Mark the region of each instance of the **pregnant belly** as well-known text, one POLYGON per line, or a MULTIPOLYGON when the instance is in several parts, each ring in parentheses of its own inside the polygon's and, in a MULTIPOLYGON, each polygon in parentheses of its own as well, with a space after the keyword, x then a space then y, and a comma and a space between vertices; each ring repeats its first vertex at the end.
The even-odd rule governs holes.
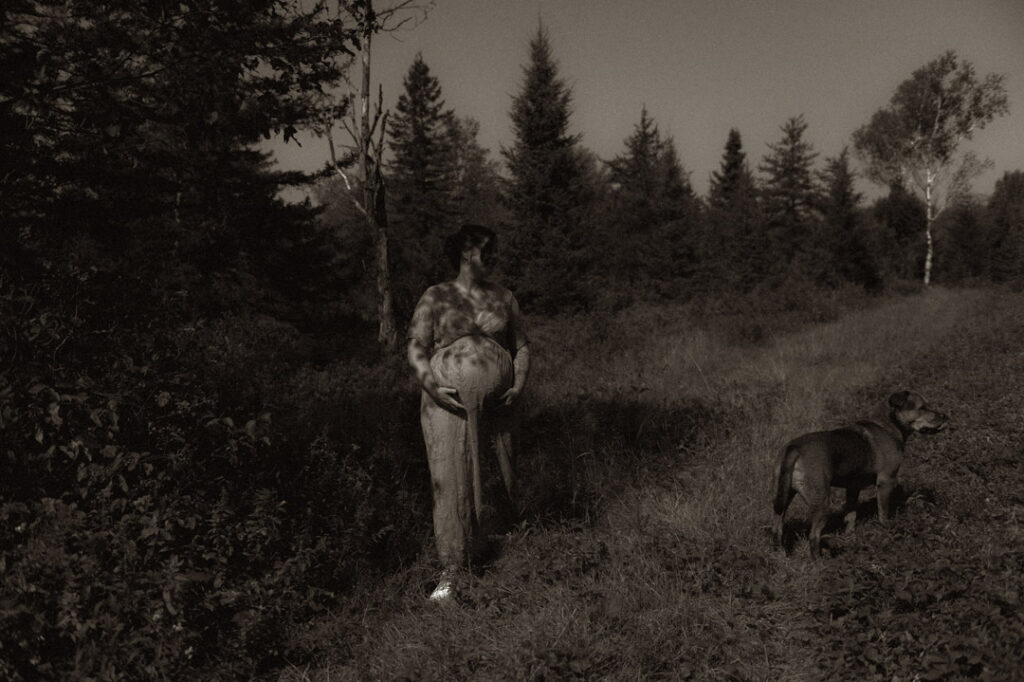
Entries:
POLYGON ((511 359, 508 352, 494 340, 484 335, 469 335, 460 338, 437 351, 431 359, 431 368, 440 385, 453 387, 458 391, 461 402, 468 407, 479 407, 488 398, 499 396, 512 385, 513 376, 511 359))

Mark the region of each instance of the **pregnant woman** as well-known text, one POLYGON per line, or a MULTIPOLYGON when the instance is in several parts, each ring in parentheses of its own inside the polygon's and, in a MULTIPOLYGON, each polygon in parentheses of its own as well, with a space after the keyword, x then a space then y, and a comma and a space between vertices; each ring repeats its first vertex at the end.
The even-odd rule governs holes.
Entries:
POLYGON ((433 488, 433 521, 438 553, 444 569, 431 600, 445 600, 453 594, 453 579, 468 558, 481 517, 483 503, 480 475, 480 451, 495 450, 508 496, 513 496, 512 445, 515 403, 526 382, 529 366, 529 349, 516 300, 509 290, 487 278, 497 249, 494 231, 478 225, 466 225, 445 241, 445 253, 458 274, 454 280, 429 287, 416 306, 408 336, 408 358, 422 387, 420 414, 433 488))

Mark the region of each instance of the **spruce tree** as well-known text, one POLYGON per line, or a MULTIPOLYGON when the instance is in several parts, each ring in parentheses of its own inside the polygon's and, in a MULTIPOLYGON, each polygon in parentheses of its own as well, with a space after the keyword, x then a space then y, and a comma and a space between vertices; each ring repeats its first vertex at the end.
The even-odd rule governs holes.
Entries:
POLYGON ((779 142, 769 145, 770 152, 758 167, 765 177, 762 186, 763 205, 768 228, 774 273, 781 276, 801 275, 815 277, 820 273, 822 250, 821 235, 814 230, 815 208, 818 202, 813 175, 813 164, 817 154, 803 137, 808 125, 801 115, 788 119, 781 128, 783 135, 779 142))
POLYGON ((825 168, 819 175, 821 186, 821 209, 825 219, 831 226, 846 230, 850 230, 858 219, 858 208, 863 198, 862 194, 855 189, 855 173, 850 164, 849 150, 845 146, 837 157, 825 159, 825 168))
POLYGON ((609 237, 619 245, 614 251, 614 269, 617 277, 634 284, 643 279, 647 289, 664 290, 667 282, 679 279, 680 273, 687 270, 691 262, 689 224, 684 218, 694 217, 696 198, 676 152, 673 140, 662 138, 657 126, 643 106, 640 119, 631 136, 624 141, 625 151, 606 163, 612 187, 612 218, 608 223, 609 237))
POLYGON ((309 233, 313 212, 307 207, 284 205, 277 195, 283 188, 309 180, 305 174, 272 170, 269 156, 255 145, 279 132, 289 142, 298 127, 328 115, 323 93, 342 81, 342 55, 352 52, 353 33, 333 22, 322 5, 305 7, 295 0, 260 0, 239 6, 116 0, 109 2, 18 2, 0 8, 0 174, 0 223, 18 227, 0 237, 0 258, 46 242, 63 249, 80 238, 99 241, 104 259, 120 259, 116 265, 170 290, 191 290, 191 300, 234 307, 259 301, 238 282, 254 277, 277 288, 296 289, 296 259, 289 256, 294 245, 320 237, 309 233))
POLYGON ((888 195, 877 200, 873 207, 872 213, 878 224, 880 240, 883 244, 881 251, 885 255, 887 275, 908 279, 920 277, 923 273, 925 244, 924 233, 927 222, 927 208, 924 202, 905 188, 900 182, 890 186, 888 195))
POLYGON ((736 129, 730 129, 720 169, 712 173, 709 191, 709 203, 713 208, 726 209, 737 208, 740 204, 754 200, 755 182, 742 147, 741 133, 736 129))
POLYGON ((856 174, 850 164, 849 150, 845 146, 837 157, 826 159, 824 170, 819 173, 820 191, 820 208, 824 221, 822 232, 826 250, 830 254, 831 270, 834 275, 829 282, 849 281, 873 290, 882 284, 880 275, 864 225, 861 206, 863 195, 855 189, 856 174))
POLYGON ((657 126, 643 106, 640 120, 631 136, 625 140, 625 151, 607 163, 612 183, 621 208, 622 217, 636 229, 641 231, 681 217, 692 207, 695 197, 678 157, 672 139, 662 139, 657 126))
POLYGON ((767 217, 777 225, 788 227, 805 224, 811 216, 815 201, 815 186, 813 180, 813 164, 817 154, 803 137, 808 125, 800 114, 788 120, 782 127, 783 136, 779 142, 768 145, 771 150, 758 169, 766 176, 762 190, 767 217))
POLYGON ((701 241, 702 280, 706 289, 710 291, 724 287, 745 292, 759 283, 767 270, 769 257, 760 206, 758 200, 756 183, 743 150, 741 134, 737 129, 731 129, 728 135, 720 168, 711 175, 708 200, 709 209, 705 223, 706 233, 701 241))
POLYGON ((1019 170, 1004 173, 1003 177, 996 181, 994 191, 987 204, 988 214, 992 232, 991 275, 995 281, 1010 281, 1024 285, 1024 171, 1019 170))
POLYGON ((585 262, 579 252, 583 245, 574 216, 581 210, 586 192, 582 185, 584 173, 578 136, 568 133, 571 110, 571 91, 559 76, 546 29, 541 25, 530 45, 530 62, 525 68, 520 92, 513 99, 511 114, 514 144, 502 150, 510 176, 507 189, 507 201, 516 223, 514 231, 503 250, 506 265, 523 303, 533 302, 535 308, 553 310, 578 303, 578 292, 572 289, 580 279, 585 262))
POLYGON ((490 225, 504 221, 499 163, 490 158, 489 150, 481 146, 478 139, 480 123, 471 117, 455 117, 451 124, 450 137, 454 140, 455 174, 452 191, 456 221, 490 225))
POLYGON ((394 223, 402 222, 411 231, 410 237, 423 238, 432 230, 446 230, 454 213, 452 185, 456 174, 453 132, 456 123, 453 111, 445 108, 440 82, 431 73, 421 54, 417 54, 404 79, 404 92, 399 96, 394 113, 389 122, 389 144, 393 157, 389 164, 389 191, 394 223))
POLYGON ((446 109, 439 80, 432 74, 421 54, 417 54, 404 79, 404 90, 400 95, 388 128, 390 148, 393 156, 387 167, 389 172, 389 223, 393 239, 391 259, 393 263, 392 276, 397 313, 400 318, 407 317, 420 294, 430 284, 451 276, 443 258, 439 258, 444 236, 452 231, 457 220, 454 182, 457 177, 455 142, 456 122, 453 110, 446 109))

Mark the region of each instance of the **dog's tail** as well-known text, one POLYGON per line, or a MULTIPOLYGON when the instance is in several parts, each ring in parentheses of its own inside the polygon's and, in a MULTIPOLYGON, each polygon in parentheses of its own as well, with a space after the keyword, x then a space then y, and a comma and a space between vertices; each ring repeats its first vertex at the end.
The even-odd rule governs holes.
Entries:
POLYGON ((776 514, 784 513, 791 499, 791 491, 793 470, 799 451, 791 445, 787 445, 779 457, 775 473, 776 484, 773 507, 776 514))

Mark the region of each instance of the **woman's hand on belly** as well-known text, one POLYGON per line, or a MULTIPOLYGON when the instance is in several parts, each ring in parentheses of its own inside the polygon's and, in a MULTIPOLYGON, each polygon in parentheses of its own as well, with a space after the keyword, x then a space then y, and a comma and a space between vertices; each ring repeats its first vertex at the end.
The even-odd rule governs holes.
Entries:
POLYGON ((436 403, 445 408, 455 412, 465 411, 465 407, 456 399, 457 391, 455 388, 438 386, 435 391, 429 393, 436 403))

